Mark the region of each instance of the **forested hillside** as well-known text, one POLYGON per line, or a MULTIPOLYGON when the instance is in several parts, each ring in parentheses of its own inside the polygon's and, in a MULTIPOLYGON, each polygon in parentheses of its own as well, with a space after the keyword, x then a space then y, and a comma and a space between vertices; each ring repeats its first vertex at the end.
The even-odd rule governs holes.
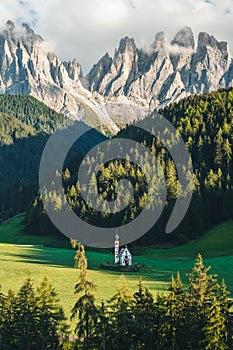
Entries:
MULTIPOLYGON (((48 137, 61 126, 66 127, 72 123, 67 118, 44 105, 31 96, 13 95, 0 95, 0 166, 1 170, 0 177, 0 208, 2 219, 26 210, 29 204, 32 200, 38 189, 38 173, 41 156, 48 137)), ((88 145, 95 144, 95 141, 105 139, 99 132, 94 132, 88 139, 88 145)))
MULTIPOLYGON (((194 193, 190 207, 183 221, 173 234, 167 236, 164 230, 177 196, 184 197, 188 194, 183 191, 177 179, 176 165, 161 142, 153 138, 150 134, 146 134, 134 126, 130 126, 120 132, 116 137, 131 138, 147 146, 158 159, 166 175, 166 184, 168 191, 167 201, 163 214, 157 223, 138 243, 143 244, 153 244, 159 241, 174 240, 179 243, 195 238, 205 230, 220 222, 233 218, 233 186, 232 182, 233 170, 232 164, 233 126, 233 89, 222 90, 202 95, 191 96, 177 104, 173 104, 160 111, 180 132, 183 139, 192 156, 194 171, 194 193)), ((106 214, 103 207, 102 212, 97 212, 87 206, 81 197, 80 186, 77 182, 77 167, 71 162, 69 168, 64 173, 64 182, 69 203, 82 219, 99 225, 114 226, 120 223, 126 223, 133 219, 143 210, 148 193, 147 183, 141 169, 129 161, 116 160, 100 168, 97 179, 92 178, 89 187, 91 191, 93 185, 97 182, 98 188, 103 197, 109 200, 116 199, 115 188, 120 179, 127 178, 132 182, 135 192, 130 204, 126 209, 115 214, 106 214)), ((43 209, 39 194, 27 215, 27 230, 32 233, 44 234, 53 230, 49 221, 43 209)), ((48 203, 62 211, 62 202, 54 192, 47 194, 48 203)), ((159 182, 156 173, 153 182, 159 182)), ((90 159, 86 159, 87 165, 91 163, 90 159)), ((133 148, 130 153, 136 152, 133 148)), ((135 157, 140 159, 140 154, 135 157)))

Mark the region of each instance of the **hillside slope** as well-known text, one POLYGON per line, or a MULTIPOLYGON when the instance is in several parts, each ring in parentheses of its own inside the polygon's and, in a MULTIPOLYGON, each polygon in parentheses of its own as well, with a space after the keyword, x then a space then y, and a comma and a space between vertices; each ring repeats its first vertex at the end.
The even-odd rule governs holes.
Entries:
MULTIPOLYGON (((77 270, 73 268, 75 251, 68 249, 49 248, 40 246, 26 246, 23 244, 32 245, 38 245, 46 243, 50 238, 33 236, 29 237, 25 236, 22 231, 23 226, 19 223, 22 219, 18 218, 6 225, 0 226, 0 283, 3 291, 7 291, 10 287, 14 290, 18 289, 22 284, 25 279, 31 276, 36 286, 40 283, 45 274, 53 284, 57 291, 68 317, 70 316, 70 311, 76 299, 74 292, 74 286, 77 280, 77 270)), ((158 291, 166 291, 168 287, 168 282, 172 273, 181 272, 182 279, 186 281, 186 273, 188 273, 193 265, 193 258, 195 255, 195 250, 201 251, 204 257, 205 265, 209 265, 213 267, 211 271, 218 274, 225 279, 230 291, 233 292, 233 278, 232 274, 233 264, 233 223, 223 223, 205 234, 202 238, 184 246, 167 250, 160 250, 141 248, 138 251, 138 255, 133 254, 134 263, 141 263, 152 266, 154 268, 144 270, 137 273, 126 273, 127 282, 132 290, 135 291, 140 277, 141 277, 145 286, 149 288, 156 297, 158 291), (223 239, 221 244, 220 239, 219 234, 223 239)), ((98 302, 105 300, 115 293, 121 273, 110 271, 101 270, 99 267, 102 262, 113 261, 113 254, 87 251, 89 271, 89 278, 98 285, 97 294, 97 298, 98 302)))
MULTIPOLYGON (((214 258, 228 256, 233 256, 233 221, 228 221, 222 223, 207 231, 199 238, 177 247, 166 249, 159 249, 151 247, 135 247, 130 250, 132 250, 136 260, 146 263, 146 259, 190 259, 194 259, 199 252, 206 258, 214 258)), ((23 220, 24 222, 24 215, 22 215, 9 221, 8 223, 0 225, 0 243, 24 245, 38 245, 54 247, 70 247, 69 243, 66 239, 62 240, 53 236, 38 236, 25 234, 23 220)), ((101 263, 110 259, 109 253, 86 252, 90 258, 90 266, 93 268, 98 268, 101 263)))
MULTIPOLYGON (((5 95, 0 95, 0 182, 1 186, 0 191, 0 210, 3 216, 5 211, 11 215, 26 210, 37 190, 38 186, 39 165, 44 147, 50 135, 61 127, 65 128, 71 126, 74 122, 59 114, 31 96, 23 95, 5 95)), ((83 153, 91 147, 101 141, 106 140, 104 136, 94 129, 75 147, 76 152, 83 153)), ((80 126, 84 123, 76 121, 75 123, 80 126)))

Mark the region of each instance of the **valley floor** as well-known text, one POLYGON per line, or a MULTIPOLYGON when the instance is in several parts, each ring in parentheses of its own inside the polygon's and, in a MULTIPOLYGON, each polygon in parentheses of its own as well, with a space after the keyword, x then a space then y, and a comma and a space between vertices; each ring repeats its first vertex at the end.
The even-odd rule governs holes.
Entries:
MULTIPOLYGON (((71 309, 76 299, 74 295, 74 286, 78 276, 78 272, 74 267, 74 251, 70 249, 52 248, 45 247, 42 245, 51 241, 51 237, 42 237, 27 236, 23 234, 22 216, 7 224, 0 226, 0 283, 3 293, 9 289, 18 290, 26 278, 31 277, 36 287, 41 282, 44 276, 47 276, 57 291, 59 298, 69 319, 71 309)), ((186 273, 188 273, 193 265, 195 257, 199 251, 203 256, 205 264, 212 266, 211 272, 218 274, 220 278, 224 278, 228 286, 228 288, 233 294, 233 222, 228 222, 220 225, 208 232, 202 237, 195 241, 180 247, 165 250, 147 249, 143 248, 142 253, 133 257, 135 263, 139 263, 153 266, 153 268, 140 271, 139 273, 127 273, 127 282, 133 293, 135 290, 139 279, 141 276, 145 286, 149 288, 155 296, 160 291, 166 291, 171 274, 175 274, 179 270, 184 281, 186 281, 186 273)), ((87 255, 89 267, 89 277, 97 286, 97 297, 98 301, 106 300, 113 296, 116 290, 121 273, 101 270, 99 267, 102 262, 113 262, 113 254, 88 251, 87 255)))

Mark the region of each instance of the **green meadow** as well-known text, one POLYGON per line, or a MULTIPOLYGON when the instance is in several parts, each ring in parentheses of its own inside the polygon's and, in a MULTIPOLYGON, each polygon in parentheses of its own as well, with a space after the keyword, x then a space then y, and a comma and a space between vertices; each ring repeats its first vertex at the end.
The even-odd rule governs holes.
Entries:
MULTIPOLYGON (((54 237, 42 237, 25 235, 23 231, 23 217, 19 217, 6 224, 0 226, 0 283, 3 293, 9 289, 18 290, 27 277, 31 277, 36 287, 39 284, 44 276, 47 276, 57 291, 58 295, 68 318, 70 315, 70 311, 75 301, 74 291, 74 287, 79 272, 74 267, 74 259, 75 251, 71 249, 53 248, 46 247, 43 245, 51 245, 54 241, 54 237)), ((212 266, 212 272, 217 274, 226 281, 229 290, 233 293, 233 222, 230 221, 217 226, 198 239, 185 245, 179 247, 161 250, 150 248, 137 249, 137 255, 133 255, 134 263, 139 263, 151 266, 151 268, 142 270, 138 273, 126 273, 126 277, 132 292, 136 289, 139 278, 141 277, 145 284, 155 295, 159 292, 166 291, 171 274, 175 274, 179 270, 184 281, 186 280, 186 273, 188 273, 193 265, 195 257, 199 252, 203 255, 206 265, 212 266)), ((89 278, 97 284, 97 301, 109 299, 115 292, 119 281, 120 273, 116 272, 107 271, 100 269, 100 263, 108 261, 113 262, 113 254, 108 252, 104 253, 87 251, 88 264, 89 268, 89 278)))

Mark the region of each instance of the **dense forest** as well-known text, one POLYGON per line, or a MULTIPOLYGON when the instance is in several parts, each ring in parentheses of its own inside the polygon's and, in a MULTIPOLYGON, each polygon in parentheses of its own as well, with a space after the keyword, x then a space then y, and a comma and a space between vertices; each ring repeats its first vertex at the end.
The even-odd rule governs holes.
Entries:
POLYGON ((10 95, 0 95, 0 165, 1 169, 0 180, 1 185, 0 192, 0 198, 2 217, 15 214, 26 210, 38 186, 36 179, 38 172, 38 168, 42 152, 49 134, 55 131, 60 124, 64 122, 64 117, 58 114, 33 98, 28 96, 10 95))
MULTIPOLYGON (((158 160, 166 178, 167 198, 163 213, 158 221, 137 243, 143 245, 167 241, 182 243, 195 238, 207 229, 219 222, 232 219, 233 215, 233 195, 232 180, 233 172, 232 161, 233 139, 233 89, 226 90, 220 89, 216 92, 191 96, 177 103, 172 104, 159 112, 170 121, 180 133, 192 157, 194 172, 194 191, 190 207, 184 219, 172 235, 165 235, 165 227, 174 206, 175 201, 178 196, 185 196, 177 178, 176 165, 162 142, 143 132, 133 125, 128 126, 119 133, 115 138, 132 139, 147 147, 158 160)), ((42 152, 50 134, 57 130, 62 124, 65 128, 71 127, 72 123, 33 98, 28 96, 20 96, 0 95, 0 160, 1 168, 0 181, 1 185, 0 196, 1 218, 5 218, 27 210, 26 225, 27 232, 45 235, 49 233, 59 234, 46 215, 38 189, 38 171, 42 152)), ((83 200, 77 180, 78 167, 87 151, 107 138, 95 131, 91 132, 70 150, 63 175, 63 180, 68 201, 77 214, 84 220, 100 226, 110 227, 128 223, 140 214, 148 197, 148 185, 142 169, 128 159, 117 159, 100 166, 97 178, 92 177, 88 187, 91 193, 93 187, 97 184, 99 193, 103 198, 109 201, 116 200, 116 187, 119 181, 126 178, 131 182, 134 188, 134 195, 126 209, 113 214, 106 213, 104 206, 100 211, 96 211, 83 200)), ((62 200, 54 191, 47 194, 48 204, 54 206, 58 211, 62 209, 62 200)), ((88 172, 90 170, 92 160, 88 156, 85 160, 88 172)), ((129 152, 140 160, 140 155, 133 149, 129 152)), ((159 191, 159 176, 155 171, 154 182, 158 182, 159 191)), ((175 138, 171 134, 171 142, 175 138)), ((152 113, 151 119, 156 118, 152 113)))
MULTIPOLYGON (((1 170, 0 177, 0 206, 1 216, 3 219, 21 212, 26 211, 33 198, 38 190, 38 178, 39 166, 43 150, 49 136, 62 126, 64 128, 69 127, 73 123, 62 115, 55 112, 31 96, 13 95, 0 95, 0 166, 1 170)), ((96 131, 91 134, 88 138, 76 147, 76 152, 82 152, 89 147, 104 139, 106 139, 96 131)))
POLYGON ((56 292, 46 277, 36 290, 31 280, 27 279, 18 292, 0 293, 0 347, 4 350, 11 349, 46 350, 44 349, 83 350, 172 350, 177 349, 202 350, 233 349, 233 324, 232 301, 228 299, 229 292, 224 281, 220 283, 217 276, 210 273, 210 267, 205 267, 201 255, 197 256, 194 266, 187 276, 187 283, 183 284, 179 274, 171 277, 169 288, 165 294, 158 294, 156 298, 143 284, 143 280, 139 280, 138 288, 133 294, 127 285, 127 281, 122 274, 116 293, 109 300, 96 303, 96 286, 89 278, 84 247, 73 240, 72 245, 77 249, 75 259, 78 275, 74 290, 76 297, 76 301, 71 311, 71 319, 75 328, 75 335, 68 341, 70 331, 56 292))
MULTIPOLYGON (((157 158, 166 177, 167 196, 166 205, 158 222, 136 243, 142 245, 154 244, 158 242, 171 241, 182 243, 195 238, 207 229, 220 222, 233 218, 233 185, 232 181, 233 175, 232 157, 233 145, 233 89, 226 90, 220 89, 216 92, 191 96, 177 103, 172 104, 159 112, 179 131, 192 157, 194 172, 192 187, 194 191, 191 204, 185 218, 172 235, 165 234, 165 227, 177 197, 183 197, 187 195, 178 180, 177 176, 176 165, 161 140, 154 139, 151 134, 143 132, 133 125, 127 127, 115 137, 135 140, 148 148, 153 155, 157 158)), ((145 202, 149 195, 147 183, 142 169, 128 159, 117 159, 101 166, 96 178, 92 177, 88 186, 90 193, 97 184, 99 192, 103 198, 111 201, 116 199, 116 186, 120 180, 126 178, 131 181, 134 188, 134 196, 127 207, 115 214, 107 214, 103 205, 102 211, 96 211, 83 200, 80 190, 80 185, 77 181, 77 169, 81 159, 77 157, 71 159, 67 169, 64 169, 63 180, 68 201, 77 214, 85 221, 91 222, 98 226, 112 227, 127 223, 136 217, 143 210, 145 202)), ((27 231, 33 234, 44 234, 56 231, 47 217, 42 204, 40 194, 38 194, 27 215, 26 222, 27 231)), ((63 200, 53 191, 47 194, 47 205, 52 205, 56 211, 62 210, 63 200)), ((85 160, 87 172, 91 171, 92 160, 88 156, 85 160)), ((141 155, 137 154, 137 150, 132 148, 129 153, 140 160, 141 155)), ((155 172, 154 181, 160 187, 159 174, 155 172)), ((175 141, 175 137, 171 134, 171 143, 175 141)), ((157 116, 151 115, 152 120, 157 116)))

